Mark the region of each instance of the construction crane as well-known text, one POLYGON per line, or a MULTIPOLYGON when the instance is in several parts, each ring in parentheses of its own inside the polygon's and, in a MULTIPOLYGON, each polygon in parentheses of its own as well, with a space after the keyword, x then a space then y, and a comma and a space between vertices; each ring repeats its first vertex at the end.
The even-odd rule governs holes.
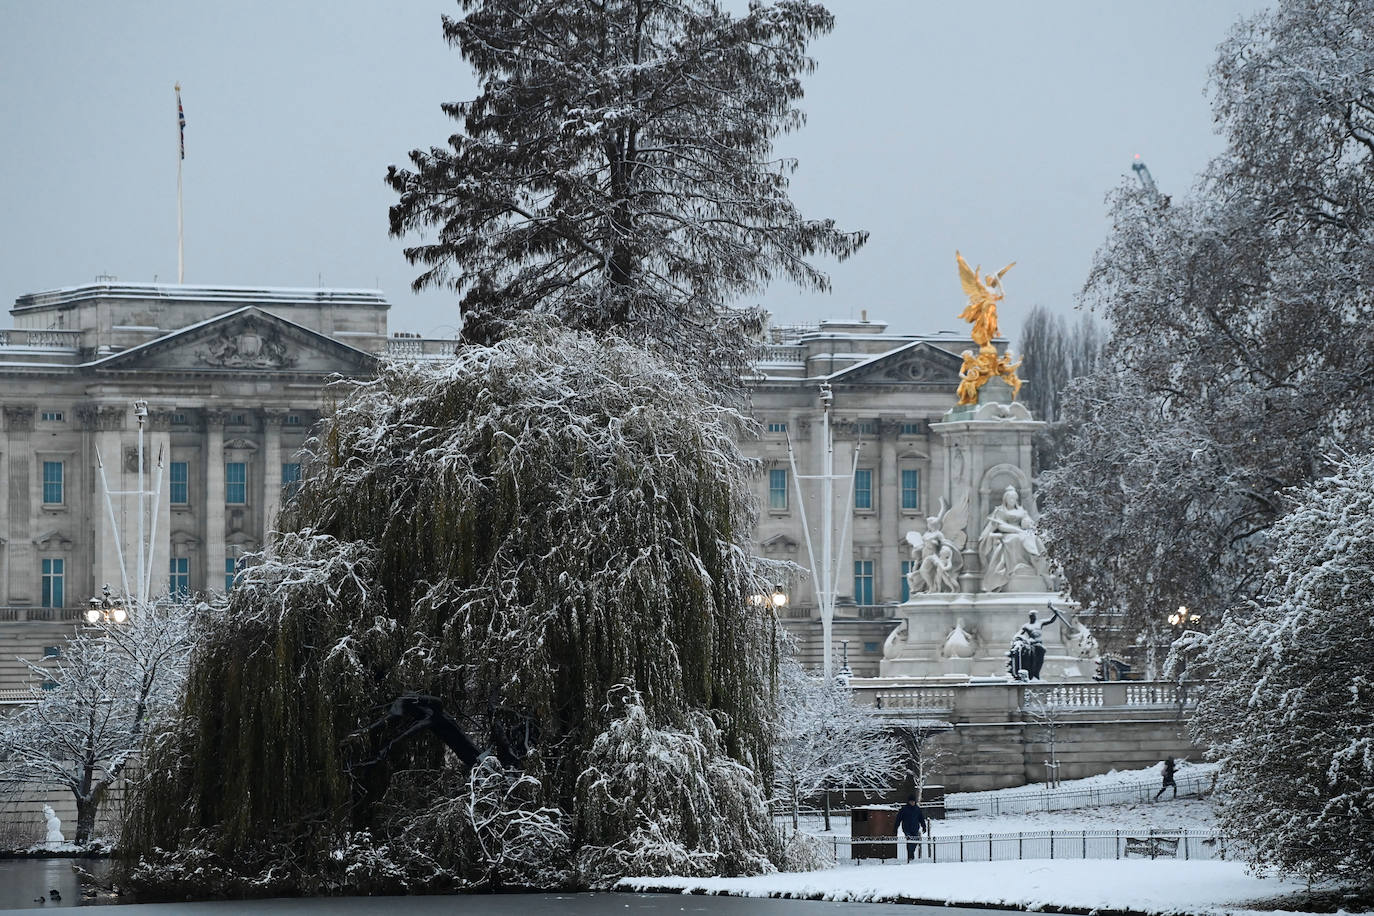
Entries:
POLYGON ((1140 154, 1136 153, 1134 157, 1132 168, 1136 173, 1147 194, 1155 201, 1167 204, 1168 199, 1160 193, 1156 184, 1148 168, 1142 160, 1140 154))

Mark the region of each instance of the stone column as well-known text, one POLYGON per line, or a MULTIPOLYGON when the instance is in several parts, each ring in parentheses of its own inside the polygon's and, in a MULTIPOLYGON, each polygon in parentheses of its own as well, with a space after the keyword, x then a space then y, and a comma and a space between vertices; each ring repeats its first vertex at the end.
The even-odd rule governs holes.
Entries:
POLYGON ((270 408, 262 411, 264 422, 264 466, 261 474, 262 484, 262 528, 256 534, 260 544, 265 545, 270 532, 274 530, 282 496, 281 461, 282 452, 281 443, 282 426, 287 412, 285 409, 270 408))
POLYGON ((879 577, 879 592, 874 598, 881 603, 899 601, 901 596, 901 559, 905 555, 900 506, 900 483, 897 456, 897 440, 901 425, 900 420, 881 420, 879 425, 880 437, 878 477, 879 499, 879 523, 881 550, 879 577))
POLYGON ((205 428, 204 451, 206 464, 205 475, 205 529, 202 541, 205 546, 201 574, 193 573, 193 581, 199 580, 203 589, 208 592, 223 590, 224 563, 226 553, 225 518, 224 430, 226 415, 223 411, 211 410, 205 412, 205 428))
MULTIPOLYGON (((835 585, 836 605, 854 603, 854 567, 855 553, 853 547, 856 511, 853 507, 852 500, 855 467, 854 458, 856 439, 849 423, 831 425, 836 436, 834 447, 834 467, 833 512, 834 528, 832 539, 834 555, 832 568, 836 576, 835 585)), ((832 562, 831 558, 821 561, 817 562, 832 562)))
POLYGON ((28 405, 4 407, 8 460, 7 524, 2 535, 6 538, 5 551, 8 563, 6 604, 37 604, 41 595, 31 529, 34 485, 30 441, 37 407, 28 405))
POLYGON ((156 503, 150 495, 149 537, 155 538, 150 542, 150 563, 149 596, 156 597, 162 595, 169 587, 172 526, 170 496, 171 429, 172 413, 170 409, 150 410, 145 441, 149 472, 146 481, 147 488, 156 494, 156 503), (160 472, 157 465, 160 455, 162 466, 160 472))

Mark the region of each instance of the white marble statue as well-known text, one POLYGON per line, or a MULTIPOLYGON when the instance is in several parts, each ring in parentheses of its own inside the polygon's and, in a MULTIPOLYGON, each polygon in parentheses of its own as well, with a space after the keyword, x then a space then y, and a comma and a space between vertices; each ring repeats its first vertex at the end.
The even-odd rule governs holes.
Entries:
POLYGON ((46 822, 46 833, 45 844, 62 844, 66 842, 61 830, 61 820, 57 817, 53 808, 46 804, 41 808, 46 822))
POLYGON ((926 532, 919 534, 913 531, 907 533, 906 538, 911 547, 911 563, 907 578, 909 593, 953 593, 959 591, 958 575, 962 565, 962 557, 958 546, 943 530, 944 521, 950 510, 944 508, 942 499, 940 514, 926 518, 926 532))
POLYGON ((1009 485, 1004 491, 1001 503, 993 509, 979 538, 979 552, 983 567, 983 592, 1004 591, 1016 574, 1024 568, 1044 578, 1046 568, 1043 545, 1034 529, 1034 523, 1028 512, 1022 507, 1015 486, 1009 485))
POLYGON ((941 656, 945 658, 972 659, 975 653, 973 636, 964 627, 964 619, 959 617, 955 626, 947 636, 940 651, 941 656))

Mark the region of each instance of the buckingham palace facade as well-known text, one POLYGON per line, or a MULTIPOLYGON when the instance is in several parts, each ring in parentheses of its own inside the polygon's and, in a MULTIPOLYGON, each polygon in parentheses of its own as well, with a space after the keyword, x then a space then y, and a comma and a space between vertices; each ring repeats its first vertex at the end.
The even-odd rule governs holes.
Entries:
MULTIPOLYGON (((120 554, 132 570, 137 541, 138 429, 132 402, 145 400, 144 457, 149 488, 160 478, 155 517, 150 514, 152 590, 215 593, 229 588, 238 558, 261 547, 278 509, 301 474, 297 452, 324 409, 325 386, 332 377, 370 377, 380 357, 446 359, 455 342, 388 333, 389 302, 377 291, 152 285, 110 281, 23 296, 11 308, 14 327, 0 330, 0 642, 10 657, 21 643, 51 641, 54 626, 74 621, 103 584, 121 592, 120 554)), ((867 318, 772 330, 752 385, 752 406, 764 435, 747 448, 761 459, 757 548, 763 555, 809 567, 806 527, 819 550, 820 487, 802 479, 820 472, 826 448, 820 424, 822 386, 833 400, 834 468, 853 475, 852 511, 849 485, 834 487, 840 634, 853 629, 855 663, 874 658, 891 621, 885 609, 905 599, 906 530, 918 529, 944 474, 928 425, 951 406, 965 337, 961 335, 896 336, 867 318)), ((788 580, 790 626, 804 639, 817 602, 809 576, 796 574, 788 580)), ((0 671, 0 691, 18 687, 0 671)))

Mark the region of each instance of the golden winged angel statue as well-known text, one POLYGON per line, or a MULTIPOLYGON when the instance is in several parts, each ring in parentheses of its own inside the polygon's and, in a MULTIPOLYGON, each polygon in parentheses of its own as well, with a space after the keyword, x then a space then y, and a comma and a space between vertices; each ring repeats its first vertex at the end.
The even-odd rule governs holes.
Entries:
POLYGON ((956 249, 956 255, 962 288, 970 300, 959 317, 974 324, 970 337, 981 347, 986 345, 999 334, 997 318, 997 303, 1005 296, 1001 279, 1016 263, 1011 263, 995 274, 987 275, 985 279, 979 279, 979 267, 972 268, 956 249))
POLYGON ((1001 278, 1016 264, 1011 263, 996 273, 979 279, 979 267, 971 268, 960 253, 956 253, 961 285, 968 298, 968 303, 959 317, 972 323, 971 338, 980 346, 977 354, 967 350, 963 352, 964 361, 960 371, 961 381, 957 391, 959 405, 978 404, 978 391, 990 378, 1001 377, 1013 390, 1013 398, 1018 395, 1022 383, 1016 373, 1019 362, 1012 363, 1009 356, 998 354, 991 342, 998 334, 997 303, 1005 297, 1001 278))

